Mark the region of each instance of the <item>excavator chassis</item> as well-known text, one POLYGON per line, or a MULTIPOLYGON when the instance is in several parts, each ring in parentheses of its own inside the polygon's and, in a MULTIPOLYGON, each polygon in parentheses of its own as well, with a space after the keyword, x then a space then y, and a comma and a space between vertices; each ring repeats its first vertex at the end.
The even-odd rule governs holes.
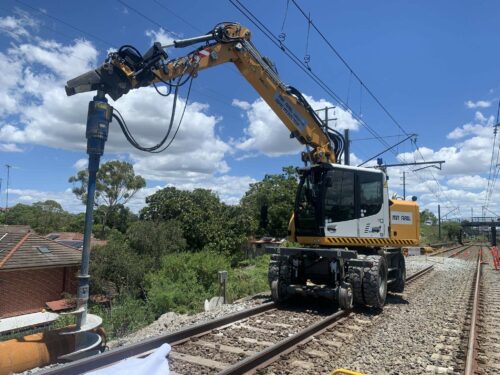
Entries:
POLYGON ((400 248, 388 248, 355 250, 335 248, 280 248, 271 250, 272 254, 268 273, 269 283, 273 299, 276 303, 281 303, 293 296, 309 296, 329 299, 337 303, 340 308, 350 310, 354 304, 361 306, 383 307, 388 290, 399 292, 404 291, 405 267, 404 258, 400 248))

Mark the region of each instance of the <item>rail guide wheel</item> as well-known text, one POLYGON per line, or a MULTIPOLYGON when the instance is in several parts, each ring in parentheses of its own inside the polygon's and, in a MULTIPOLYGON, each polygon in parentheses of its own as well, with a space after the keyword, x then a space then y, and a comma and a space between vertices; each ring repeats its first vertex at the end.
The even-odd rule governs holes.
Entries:
POLYGON ((339 306, 342 310, 348 311, 352 309, 353 308, 354 298, 353 289, 350 283, 342 282, 340 286, 339 285, 337 294, 338 292, 337 298, 339 306))

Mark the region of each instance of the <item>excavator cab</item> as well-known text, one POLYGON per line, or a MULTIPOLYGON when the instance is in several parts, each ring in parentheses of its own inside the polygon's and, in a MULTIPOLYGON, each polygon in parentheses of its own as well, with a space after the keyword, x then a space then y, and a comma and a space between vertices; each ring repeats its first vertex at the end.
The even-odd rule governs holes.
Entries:
POLYGON ((301 243, 324 245, 331 243, 328 239, 332 237, 336 241, 342 241, 347 245, 360 245, 359 238, 374 239, 389 238, 389 203, 385 173, 379 170, 325 163, 299 170, 300 180, 296 198, 294 214, 296 240, 301 243))

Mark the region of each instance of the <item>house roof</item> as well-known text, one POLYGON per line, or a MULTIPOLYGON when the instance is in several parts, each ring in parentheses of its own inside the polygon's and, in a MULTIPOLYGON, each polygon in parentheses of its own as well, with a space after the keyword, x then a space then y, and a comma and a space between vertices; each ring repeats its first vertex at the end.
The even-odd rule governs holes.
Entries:
MULTIPOLYGON (((44 236, 49 239, 56 241, 65 245, 80 249, 83 247, 83 242, 84 234, 77 232, 54 232, 44 236)), ((91 246, 96 245, 106 245, 108 241, 104 240, 99 240, 95 239, 92 234, 91 239, 91 246)))
POLYGON ((71 247, 59 243, 38 235, 28 230, 18 230, 18 228, 9 228, 9 226, 0 227, 0 271, 6 270, 32 268, 44 268, 58 266, 70 266, 79 265, 81 261, 81 252, 71 247))
POLYGON ((47 235, 46 236, 47 238, 56 240, 78 240, 82 241, 83 239, 83 235, 82 233, 74 232, 54 232, 47 235))

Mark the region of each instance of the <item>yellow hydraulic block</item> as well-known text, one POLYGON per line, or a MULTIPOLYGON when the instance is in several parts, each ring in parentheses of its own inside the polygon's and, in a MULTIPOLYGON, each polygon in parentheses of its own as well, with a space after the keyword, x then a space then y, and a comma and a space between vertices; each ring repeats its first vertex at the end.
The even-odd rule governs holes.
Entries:
POLYGON ((332 372, 332 375, 364 375, 362 373, 346 369, 337 369, 332 372))

